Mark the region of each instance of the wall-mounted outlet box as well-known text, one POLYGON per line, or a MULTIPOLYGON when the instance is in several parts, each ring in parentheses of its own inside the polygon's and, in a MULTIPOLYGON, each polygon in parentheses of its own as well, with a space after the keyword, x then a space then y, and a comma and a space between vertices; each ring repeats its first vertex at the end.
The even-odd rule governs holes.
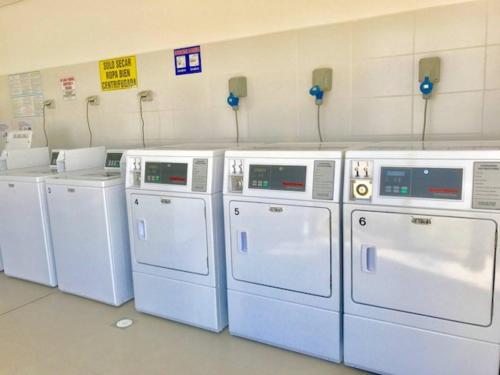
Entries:
POLYGON ((51 99, 43 101, 43 106, 50 109, 54 109, 55 107, 55 101, 51 99))
POLYGON ((150 90, 143 90, 145 91, 141 91, 138 93, 138 97, 140 98, 140 100, 148 102, 153 101, 153 92, 150 90))
POLYGON ((426 76, 427 76, 432 83, 436 83, 440 81, 440 73, 441 61, 440 57, 429 57, 420 59, 419 64, 419 82, 423 82, 426 76))
POLYGON ((333 69, 329 68, 319 68, 314 70, 313 69, 312 84, 314 86, 319 86, 322 91, 331 91, 332 87, 333 77, 333 69))
POLYGON ((94 106, 99 105, 100 101, 99 100, 99 96, 95 95, 94 96, 90 96, 86 99, 88 103, 89 104, 94 106))
POLYGON ((228 84, 228 88, 230 93, 239 98, 246 97, 247 95, 247 78, 243 76, 239 76, 237 77, 233 77, 229 79, 228 84))

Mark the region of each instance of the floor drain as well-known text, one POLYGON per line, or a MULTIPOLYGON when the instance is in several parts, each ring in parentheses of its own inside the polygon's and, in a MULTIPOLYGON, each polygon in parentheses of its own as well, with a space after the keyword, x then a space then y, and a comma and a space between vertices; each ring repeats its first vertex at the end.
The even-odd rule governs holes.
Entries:
POLYGON ((115 325, 117 328, 124 329, 129 327, 133 325, 134 323, 134 321, 133 320, 128 318, 123 318, 125 319, 121 319, 116 322, 115 325))

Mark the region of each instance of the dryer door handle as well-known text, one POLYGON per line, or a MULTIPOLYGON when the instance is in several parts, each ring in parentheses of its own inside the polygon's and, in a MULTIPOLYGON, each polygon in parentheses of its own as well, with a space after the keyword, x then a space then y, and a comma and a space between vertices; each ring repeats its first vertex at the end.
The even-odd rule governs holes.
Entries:
POLYGON ((363 244, 361 247, 361 263, 362 261, 361 267, 363 272, 370 273, 375 273, 376 271, 376 267, 377 249, 375 246, 371 245, 367 245, 363 244))
POLYGON ((246 254, 248 251, 248 241, 247 232, 245 231, 238 231, 237 234, 237 244, 239 252, 246 254))
POLYGON ((144 219, 139 219, 137 225, 137 231, 139 240, 143 240, 144 242, 147 238, 146 225, 146 223, 144 219))

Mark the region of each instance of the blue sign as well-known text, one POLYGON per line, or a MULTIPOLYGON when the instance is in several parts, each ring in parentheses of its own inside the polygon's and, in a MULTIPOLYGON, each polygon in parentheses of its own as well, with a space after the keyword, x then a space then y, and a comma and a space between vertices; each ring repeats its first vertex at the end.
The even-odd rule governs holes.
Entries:
POLYGON ((174 59, 176 75, 183 75, 187 74, 202 73, 201 50, 200 46, 191 46, 193 47, 180 48, 174 50, 174 59))

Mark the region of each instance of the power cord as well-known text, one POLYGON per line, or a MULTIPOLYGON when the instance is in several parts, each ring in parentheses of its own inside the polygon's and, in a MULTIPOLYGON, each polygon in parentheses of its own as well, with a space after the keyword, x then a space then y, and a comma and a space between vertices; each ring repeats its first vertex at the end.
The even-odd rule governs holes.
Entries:
POLYGON ((323 142, 323 138, 321 129, 320 116, 320 110, 321 104, 317 104, 317 128, 319 139, 321 143, 323 142))
POLYGON ((45 110, 47 106, 48 105, 44 104, 42 105, 43 129, 45 140, 45 146, 48 147, 49 143, 46 126, 46 114, 45 110))
POLYGON ((91 101, 87 100, 86 107, 86 120, 89 133, 89 147, 92 147, 93 139, 93 135, 90 123, 89 116, 89 108, 90 102, 91 101))
POLYGON ((146 148, 145 135, 145 123, 143 115, 143 97, 139 97, 140 116, 141 122, 142 140, 143 147, 146 148))
POLYGON ((234 110, 235 116, 236 133, 236 143, 239 144, 239 126, 238 111, 236 110, 234 110))
POLYGON ((426 142, 425 141, 426 134, 427 120, 428 104, 429 98, 425 98, 424 113, 423 127, 422 136, 422 142, 426 142))

